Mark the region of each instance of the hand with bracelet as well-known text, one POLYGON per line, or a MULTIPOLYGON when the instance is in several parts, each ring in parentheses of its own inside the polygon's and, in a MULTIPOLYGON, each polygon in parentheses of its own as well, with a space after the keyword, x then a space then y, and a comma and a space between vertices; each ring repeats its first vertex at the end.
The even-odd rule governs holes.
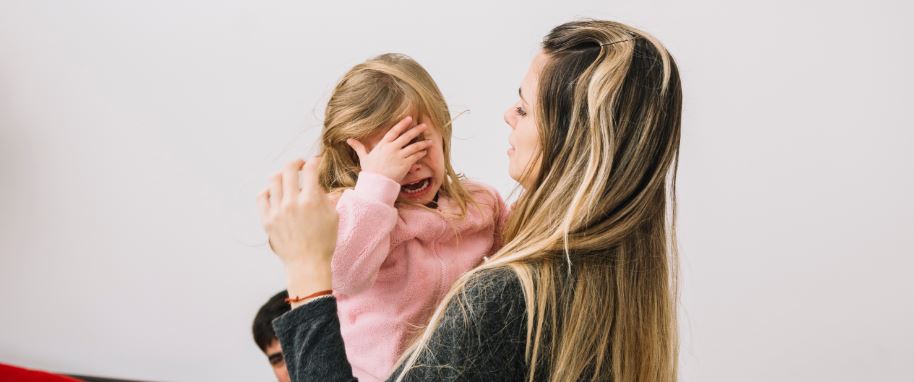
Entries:
POLYGON ((300 159, 289 163, 282 170, 271 178, 270 185, 258 195, 257 201, 262 223, 269 238, 270 246, 282 261, 287 274, 288 290, 293 309, 303 304, 311 297, 329 294, 332 289, 330 264, 336 242, 338 217, 334 204, 318 184, 318 170, 320 158, 316 157, 306 162, 300 159))

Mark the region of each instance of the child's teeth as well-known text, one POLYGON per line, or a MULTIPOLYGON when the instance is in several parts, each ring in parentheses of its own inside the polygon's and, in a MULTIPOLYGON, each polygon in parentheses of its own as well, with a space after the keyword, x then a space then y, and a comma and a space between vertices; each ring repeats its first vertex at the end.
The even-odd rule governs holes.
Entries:
POLYGON ((424 180, 419 182, 404 186, 403 188, 405 193, 416 193, 422 190, 427 187, 429 182, 427 178, 424 180))

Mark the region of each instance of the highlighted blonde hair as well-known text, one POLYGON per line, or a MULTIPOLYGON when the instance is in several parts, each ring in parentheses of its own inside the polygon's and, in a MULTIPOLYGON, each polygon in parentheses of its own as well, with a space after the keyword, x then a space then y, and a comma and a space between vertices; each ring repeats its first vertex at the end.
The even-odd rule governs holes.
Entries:
POLYGON ((478 272, 495 269, 510 269, 516 274, 524 294, 527 315, 526 338, 527 380, 572 381, 611 380, 617 382, 676 381, 678 348, 676 310, 675 179, 679 145, 682 96, 678 70, 673 59, 660 42, 648 34, 625 25, 609 21, 585 20, 559 25, 544 38, 543 51, 548 58, 540 75, 534 109, 541 150, 531 163, 540 163, 539 168, 528 170, 532 186, 521 195, 513 210, 504 233, 505 246, 484 264, 461 277, 439 305, 428 326, 404 358, 402 378, 416 364, 420 354, 427 350, 431 335, 440 324, 445 307, 452 302, 468 309, 462 289, 478 272))
POLYGON ((445 173, 440 192, 454 200, 459 207, 461 216, 465 214, 471 198, 461 181, 462 177, 455 172, 450 161, 452 126, 450 113, 443 96, 429 73, 413 59, 403 54, 387 53, 370 59, 350 69, 336 85, 326 109, 321 140, 321 153, 323 157, 320 170, 320 183, 325 190, 334 191, 354 187, 360 170, 358 157, 347 143, 347 139, 362 139, 389 128, 408 115, 413 115, 415 121, 419 115, 427 116, 441 134, 445 173))

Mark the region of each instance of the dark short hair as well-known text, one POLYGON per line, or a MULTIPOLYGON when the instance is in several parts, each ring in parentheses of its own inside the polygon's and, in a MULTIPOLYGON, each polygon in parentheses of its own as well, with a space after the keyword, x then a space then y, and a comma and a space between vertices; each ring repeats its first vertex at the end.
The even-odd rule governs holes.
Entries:
POLYGON ((254 340, 260 349, 265 353, 267 347, 277 338, 272 326, 272 321, 276 318, 289 311, 291 307, 285 300, 288 296, 287 290, 283 290, 271 297, 259 310, 254 319, 252 327, 254 340))

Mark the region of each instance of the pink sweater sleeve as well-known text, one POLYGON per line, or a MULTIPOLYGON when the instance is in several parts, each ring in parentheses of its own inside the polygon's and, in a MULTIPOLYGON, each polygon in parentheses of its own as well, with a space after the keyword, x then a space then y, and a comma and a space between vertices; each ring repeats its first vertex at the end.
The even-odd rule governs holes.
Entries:
POLYGON ((371 286, 377 278, 378 271, 390 252, 390 237, 399 217, 394 204, 400 190, 400 185, 387 177, 377 174, 361 172, 354 189, 344 191, 337 204, 337 209, 340 218, 337 245, 331 263, 333 289, 340 294, 352 294, 357 293, 371 286))

